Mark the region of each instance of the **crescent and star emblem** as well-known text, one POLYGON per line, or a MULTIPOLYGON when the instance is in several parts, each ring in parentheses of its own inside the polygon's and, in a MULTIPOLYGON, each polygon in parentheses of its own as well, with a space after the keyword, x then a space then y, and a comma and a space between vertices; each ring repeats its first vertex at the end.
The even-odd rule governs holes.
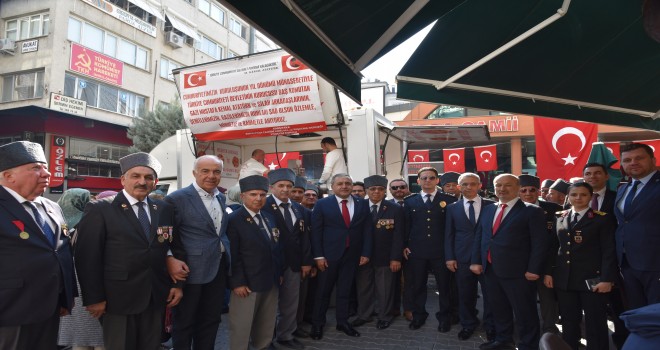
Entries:
POLYGON ((424 161, 424 157, 423 156, 418 154, 419 155, 414 155, 412 159, 413 162, 422 162, 424 161), (419 156, 419 160, 417 160, 418 158, 419 156))
POLYGON ((300 66, 295 57, 291 56, 285 60, 286 67, 291 70, 296 70, 300 68, 300 66))
POLYGON ((485 150, 480 153, 480 156, 486 163, 489 162, 490 157, 491 159, 492 157, 492 152, 489 151, 489 150, 485 150), (484 158, 484 154, 488 154, 489 155, 489 159, 486 159, 484 158))
POLYGON ((459 160, 461 159, 460 155, 459 155, 456 153, 452 153, 448 156, 448 160, 452 162, 453 165, 456 165, 459 160), (452 157, 455 156, 456 156, 456 161, 452 161, 452 157))
MULTIPOLYGON (((557 147, 557 143, 561 137, 570 134, 577 136, 580 140, 581 144, 580 151, 581 152, 586 144, 586 139, 582 131, 574 127, 564 127, 556 132, 553 136, 552 141, 552 145, 555 151, 559 154, 557 147)), ((575 165, 574 161, 578 157, 573 157, 569 152, 567 156, 568 157, 560 158, 565 161, 565 165, 571 164, 575 165)))
POLYGON ((202 77, 197 74, 199 73, 193 73, 188 76, 187 82, 189 86, 193 87, 198 86, 199 83, 202 79, 202 77), (195 78, 195 83, 193 83, 193 78, 195 78))

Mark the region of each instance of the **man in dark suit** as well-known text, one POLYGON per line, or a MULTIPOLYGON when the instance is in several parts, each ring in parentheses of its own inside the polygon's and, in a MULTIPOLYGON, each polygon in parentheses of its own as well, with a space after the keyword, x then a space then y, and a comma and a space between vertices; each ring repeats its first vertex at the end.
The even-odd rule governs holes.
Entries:
POLYGON ((455 272, 458 290, 459 306, 459 316, 462 329, 458 334, 459 340, 466 340, 470 338, 479 324, 476 307, 478 283, 481 284, 483 297, 484 321, 484 327, 487 331, 487 337, 494 338, 495 331, 489 299, 485 285, 483 275, 475 275, 470 269, 470 264, 476 228, 480 218, 480 214, 484 207, 495 203, 490 200, 481 198, 478 194, 481 184, 479 176, 473 173, 464 173, 458 179, 459 188, 462 195, 462 199, 447 206, 445 230, 445 252, 446 266, 450 271, 455 272))
POLYGON ((646 144, 634 143, 621 148, 621 165, 625 173, 631 177, 633 181, 627 185, 620 187, 617 194, 614 212, 618 221, 618 225, 615 235, 617 247, 617 255, 624 281, 624 289, 626 293, 629 308, 633 309, 660 302, 660 254, 656 251, 660 243, 660 198, 660 173, 656 169, 656 160, 652 149, 646 144))
POLYGON ((164 199, 173 208, 174 220, 172 252, 175 258, 186 262, 190 272, 187 277, 183 291, 186 296, 173 311, 173 328, 172 335, 174 349, 213 349, 221 317, 229 263, 229 240, 226 233, 227 221, 225 197, 218 189, 223 167, 222 161, 215 156, 205 155, 196 159, 193 166, 193 174, 195 181, 189 186, 174 192, 164 199))
POLYGON ((387 178, 379 175, 374 175, 364 179, 364 183, 367 190, 371 212, 371 219, 373 223, 373 246, 372 257, 368 263, 359 267, 356 278, 358 301, 357 319, 353 321, 352 326, 357 327, 369 322, 378 302, 378 321, 376 325, 376 329, 387 329, 391 324, 392 319, 391 310, 394 303, 395 275, 401 268, 402 252, 403 248, 404 216, 403 210, 399 205, 384 200, 387 186, 387 178))
POLYGON ((326 314, 333 288, 336 284, 336 310, 337 330, 341 331, 350 336, 356 337, 360 335, 348 322, 350 292, 358 265, 363 265, 369 262, 373 245, 373 227, 369 210, 368 201, 351 195, 353 182, 348 174, 336 174, 331 179, 330 183, 334 194, 318 201, 314 208, 312 215, 312 252, 319 272, 317 277, 318 289, 316 295, 313 316, 313 325, 310 334, 313 339, 318 340, 323 337, 323 328, 326 322, 326 314))
POLYGON ((175 307, 182 297, 182 289, 174 285, 164 267, 172 236, 171 209, 167 203, 147 198, 148 194, 154 189, 161 166, 155 158, 148 154, 140 152, 121 158, 120 165, 122 172, 121 181, 124 189, 115 196, 89 203, 78 226, 80 234, 76 240, 75 261, 85 306, 94 318, 102 317, 105 347, 109 350, 118 349, 157 349, 160 343, 165 307, 175 307))
MULTIPOLYGON (((536 205, 543 209, 545 218, 544 223, 547 229, 548 239, 556 239, 556 232, 555 227, 556 219, 555 214, 563 208, 554 202, 541 201, 537 198, 540 192, 540 179, 535 176, 523 174, 519 176, 520 186, 519 198, 524 202, 536 205)), ((542 327, 542 333, 550 332, 557 334, 559 331, 556 325, 559 315, 559 307, 554 290, 544 285, 542 277, 536 281, 541 313, 542 327)), ((555 252, 548 251, 547 254, 555 255, 555 252)))
POLYGON ((239 180, 243 206, 229 215, 228 233, 231 246, 231 275, 229 281, 233 294, 231 298, 229 311, 230 329, 230 349, 248 349, 251 344, 254 349, 266 349, 271 342, 275 325, 278 297, 278 291, 282 275, 282 259, 279 241, 281 233, 275 225, 275 218, 261 208, 265 205, 268 188, 268 179, 259 175, 252 175, 239 180))
POLYGON ((19 141, 0 146, 0 273, 2 279, 0 286, 0 348, 12 350, 57 349, 59 318, 71 310, 76 289, 73 270, 73 261, 68 233, 61 209, 56 203, 40 196, 48 185, 50 174, 42 147, 37 143, 19 141))
POLYGON ((435 315, 439 322, 438 331, 447 333, 451 327, 449 295, 449 285, 450 271, 446 268, 444 247, 445 241, 445 218, 447 205, 456 201, 455 197, 440 193, 437 188, 439 181, 437 170, 431 167, 423 167, 418 172, 418 183, 421 187, 422 191, 405 199, 406 227, 404 245, 404 253, 412 279, 413 287, 413 319, 409 325, 410 329, 415 330, 420 328, 425 322, 428 315, 426 309, 428 270, 432 271, 435 277, 438 289, 439 312, 435 315))
POLYGON ((278 316, 276 330, 276 341, 280 346, 295 349, 301 349, 305 346, 294 338, 293 334, 297 328, 296 318, 300 295, 301 280, 306 278, 310 272, 313 261, 311 254, 311 246, 309 238, 309 229, 311 212, 289 198, 291 190, 296 180, 295 174, 291 169, 281 168, 269 172, 268 177, 272 194, 267 199, 263 211, 267 212, 274 217, 276 226, 280 233, 279 243, 282 249, 284 265, 283 280, 279 288, 278 316))
POLYGON ((494 180, 494 187, 499 200, 497 204, 483 208, 480 222, 477 228, 470 269, 477 274, 485 273, 485 279, 496 325, 496 336, 494 340, 480 345, 481 350, 508 349, 513 348, 513 327, 514 313, 520 339, 518 349, 525 350, 538 348, 540 336, 539 318, 536 306, 536 283, 543 271, 547 249, 547 231, 543 210, 537 206, 521 201, 518 197, 520 186, 518 178, 511 174, 500 174, 494 180))
MULTIPOLYGON (((394 305, 392 311, 392 316, 399 316, 401 313, 401 307, 403 304, 404 316, 408 321, 412 321, 412 315, 411 286, 412 284, 405 280, 406 270, 405 258, 402 262, 402 268, 395 275, 395 284, 394 305)), ((390 181, 389 188, 392 197, 390 201, 404 207, 404 198, 410 194, 408 183, 403 179, 399 178, 390 181)))

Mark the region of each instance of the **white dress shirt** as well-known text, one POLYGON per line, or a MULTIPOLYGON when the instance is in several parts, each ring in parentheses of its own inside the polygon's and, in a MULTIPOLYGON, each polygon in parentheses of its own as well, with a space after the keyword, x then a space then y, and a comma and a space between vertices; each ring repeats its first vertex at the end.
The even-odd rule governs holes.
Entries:
POLYGON ((341 149, 338 148, 327 153, 325 159, 325 163, 322 174, 319 180, 320 183, 325 183, 333 176, 341 173, 348 174, 347 166, 341 149))

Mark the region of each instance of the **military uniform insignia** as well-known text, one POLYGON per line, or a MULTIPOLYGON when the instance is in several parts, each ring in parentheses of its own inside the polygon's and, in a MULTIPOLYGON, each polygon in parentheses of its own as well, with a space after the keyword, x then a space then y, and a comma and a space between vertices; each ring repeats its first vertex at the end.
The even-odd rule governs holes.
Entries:
POLYGON ((250 223, 252 223, 252 218, 248 217, 247 219, 246 217, 246 221, 250 223))
POLYGON ((173 238, 172 232, 173 230, 173 226, 161 226, 157 228, 157 238, 160 243, 164 243, 166 241, 172 242, 173 238))
POLYGON ((273 210, 277 210, 278 208, 276 204, 274 202, 272 205, 273 210))
POLYGON ((553 223, 552 221, 548 221, 547 224, 547 229, 550 230, 553 228, 553 223))
POLYGON ((158 208, 156 204, 154 204, 152 205, 153 209, 153 210, 157 210, 157 208, 158 208))
POLYGON ((300 219, 299 222, 299 231, 304 232, 305 226, 304 220, 302 219, 300 219))
POLYGON ((583 239, 583 237, 581 235, 581 230, 576 230, 574 239, 575 243, 579 244, 582 243, 583 239))
POLYGON ((445 201, 441 201, 439 204, 439 205, 441 208, 445 208, 447 204, 445 201))
POLYGON ((605 216, 606 214, 605 212, 599 211, 593 211, 593 213, 601 216, 605 216))
POLYGON ((62 233, 64 236, 68 237, 69 235, 68 225, 66 223, 62 223, 61 225, 62 233))
POLYGON ((19 233, 19 237, 24 240, 27 240, 29 238, 29 234, 27 232, 23 231, 19 233))
POLYGON ((160 243, 164 243, 164 237, 162 236, 158 236, 158 240, 160 243))
POLYGON ((279 241, 280 234, 279 229, 275 228, 272 229, 273 238, 276 243, 279 241))
POLYGON ((127 204, 123 203, 122 202, 121 207, 125 210, 129 209, 128 208, 127 204))
POLYGON ((24 224, 22 221, 18 220, 15 220, 11 222, 20 230, 19 236, 21 239, 26 240, 29 238, 29 234, 24 230, 24 224))

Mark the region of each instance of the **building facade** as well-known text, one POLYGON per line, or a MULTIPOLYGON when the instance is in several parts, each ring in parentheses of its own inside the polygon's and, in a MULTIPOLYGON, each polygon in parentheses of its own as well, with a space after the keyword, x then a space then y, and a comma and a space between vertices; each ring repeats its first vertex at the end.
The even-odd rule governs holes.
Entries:
POLYGON ((120 187, 118 180, 118 158, 128 153, 131 142, 126 136, 126 128, 144 112, 153 110, 158 104, 170 104, 178 94, 172 73, 174 69, 276 48, 274 44, 214 0, 3 0, 0 4, 0 119, 4 127, 0 130, 0 143, 29 139, 43 144, 48 155, 56 139, 66 147, 63 185, 58 188, 50 188, 49 193, 56 193, 71 187, 89 188, 93 192, 120 187))

